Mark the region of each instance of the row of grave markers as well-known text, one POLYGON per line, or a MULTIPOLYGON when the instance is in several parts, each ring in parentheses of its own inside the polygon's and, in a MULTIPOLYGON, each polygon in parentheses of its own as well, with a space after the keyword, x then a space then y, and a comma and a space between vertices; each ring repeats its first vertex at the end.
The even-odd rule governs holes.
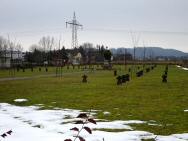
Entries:
MULTIPOLYGON (((114 70, 114 76, 116 76, 117 81, 117 85, 122 85, 122 84, 130 81, 130 74, 119 75, 117 76, 117 71, 118 70, 114 70)), ((154 69, 154 68, 158 66, 156 64, 145 68, 145 64, 143 67, 144 68, 140 70, 139 71, 140 67, 138 67, 139 72, 136 72, 136 77, 140 77, 144 75, 144 70, 146 74, 147 73, 154 69)), ((162 82, 166 83, 167 82, 168 70, 168 64, 165 69, 164 74, 162 76, 162 82)), ((56 67, 56 77, 62 77, 62 70, 63 66, 59 66, 61 67, 56 67)), ((93 69, 94 71, 94 67, 90 65, 90 66, 86 67, 88 66, 82 65, 81 68, 79 64, 78 67, 78 69, 83 69, 81 70, 89 69, 93 69)), ((88 77, 85 73, 82 77, 82 81, 83 83, 87 83, 87 79, 88 77)), ((22 72, 25 72, 25 68, 18 68, 17 69, 18 72, 22 69, 22 72)), ((14 71, 13 71, 8 72, 12 75, 15 75, 15 68, 14 71)), ((42 69, 40 66, 38 69, 39 73, 40 71, 41 73, 42 69)), ((45 67, 44 71, 48 72, 48 69, 49 68, 45 67)), ((132 68, 129 68, 128 71, 132 73, 132 68)), ((34 68, 32 67, 30 67, 32 73, 34 70, 34 68)), ((72 66, 73 70, 75 67, 73 64, 72 66)), ((67 65, 67 69, 69 69, 69 65, 67 65)), ((99 67, 98 65, 97 67, 99 67)))
MULTIPOLYGON (((117 81, 117 85, 122 85, 122 84, 130 81, 130 74, 129 75, 128 73, 124 75, 119 75, 117 76, 117 71, 118 70, 114 70, 114 76, 116 76, 118 77, 116 77, 117 81)), ((144 75, 144 70, 145 66, 143 66, 143 69, 138 71, 137 73, 136 71, 136 77, 140 77, 144 75)), ((153 65, 149 67, 146 68, 145 71, 147 73, 154 69, 156 67, 157 67, 156 63, 155 65, 153 65)), ((131 72, 132 74, 131 69, 132 68, 127 69, 129 70, 129 73, 131 72)), ((140 67, 137 68, 140 69, 140 67)))
MULTIPOLYGON (((50 69, 46 66, 43 67, 45 68, 41 67, 36 68, 34 67, 28 67, 30 68, 22 67, 14 67, 9 69, 9 76, 14 77, 16 76, 16 72, 23 72, 23 73, 27 71, 25 70, 30 70, 32 72, 48 72, 49 70, 50 69)), ((96 69, 99 69, 99 65, 96 65, 96 68, 92 65, 65 65, 67 66, 56 66, 55 68, 55 72, 56 76, 62 76, 62 71, 63 67, 66 67, 67 69, 67 70, 71 68, 74 69, 77 67, 78 69, 85 70, 90 69, 88 70, 94 71, 96 69)))
POLYGON ((168 71, 168 64, 165 68, 164 72, 162 76, 162 81, 163 83, 167 83, 168 71))

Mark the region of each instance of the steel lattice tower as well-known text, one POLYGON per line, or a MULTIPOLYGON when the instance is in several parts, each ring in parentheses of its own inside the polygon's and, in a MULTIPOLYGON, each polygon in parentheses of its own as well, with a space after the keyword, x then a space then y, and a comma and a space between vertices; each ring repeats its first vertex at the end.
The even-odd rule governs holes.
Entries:
POLYGON ((66 22, 66 28, 69 24, 72 29, 72 47, 73 49, 78 47, 78 40, 77 35, 77 31, 80 27, 82 30, 83 26, 84 25, 82 25, 76 20, 76 16, 75 11, 73 15, 73 20, 68 22, 66 22))

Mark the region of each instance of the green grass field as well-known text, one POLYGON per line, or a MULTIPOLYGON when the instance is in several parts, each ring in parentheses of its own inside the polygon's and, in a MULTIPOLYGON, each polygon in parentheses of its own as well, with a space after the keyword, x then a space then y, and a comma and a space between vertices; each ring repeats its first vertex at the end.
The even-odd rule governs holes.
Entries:
MULTIPOLYGON (((12 70, 14 69, 8 70, 1 70, 0 73, 0 78, 13 77, 13 76, 16 77, 29 77, 33 76, 42 75, 55 74, 56 72, 56 67, 47 67, 48 69, 47 73, 45 69, 45 67, 41 67, 41 71, 39 71, 39 67, 35 67, 33 70, 33 73, 30 68, 26 69, 25 69, 24 73, 22 69, 21 68, 18 72, 16 69, 12 70)), ((73 69, 71 65, 68 70, 67 67, 63 67, 62 70, 63 73, 67 73, 80 71, 82 69, 78 69, 78 67, 76 67, 73 69)))
MULTIPOLYGON (((113 71, 96 71, 87 73, 89 82, 86 84, 81 83, 83 73, 73 73, 68 75, 64 75, 62 78, 52 77, 40 78, 24 80, 4 81, 0 81, 0 103, 5 102, 15 104, 17 104, 12 101, 17 98, 25 98, 29 100, 27 103, 21 105, 45 104, 45 108, 49 109, 52 107, 69 108, 87 110, 91 109, 100 110, 97 115, 97 118, 112 120, 142 120, 146 121, 155 120, 158 125, 157 126, 145 124, 137 125, 132 125, 135 129, 149 131, 155 133, 155 134, 166 135, 177 133, 188 133, 188 112, 184 112, 184 110, 188 109, 188 72, 174 66, 169 66, 168 83, 165 84, 161 82, 161 76, 166 66, 159 66, 154 70, 145 74, 140 78, 133 77, 131 81, 121 86, 116 86, 116 77, 113 76, 113 71), (103 115, 104 110, 112 113, 109 115, 103 115), (51 103, 55 101, 57 103, 51 103)), ((36 72, 32 73, 26 71, 25 73, 21 73, 17 76, 25 76, 40 75, 36 72)), ((124 74, 123 66, 116 66, 119 73, 124 74), (122 68, 120 72, 120 68, 122 68)), ((0 71, 0 77, 6 77, 7 71, 0 71)), ((68 70, 64 69, 64 72, 80 71, 78 69, 74 70, 70 69, 68 70)), ((51 70, 47 73, 55 72, 51 70)))

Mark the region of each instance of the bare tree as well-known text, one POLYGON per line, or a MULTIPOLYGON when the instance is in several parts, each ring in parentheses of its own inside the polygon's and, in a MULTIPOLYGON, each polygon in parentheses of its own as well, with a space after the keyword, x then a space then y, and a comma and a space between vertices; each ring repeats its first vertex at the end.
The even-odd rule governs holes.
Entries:
POLYGON ((85 54, 87 59, 87 63, 90 64, 91 63, 92 55, 93 51, 94 53, 94 47, 92 43, 83 43, 82 46, 86 54, 85 54))
POLYGON ((4 44, 5 40, 4 38, 0 36, 0 57, 3 57, 4 48, 4 44))
POLYGON ((43 37, 39 40, 39 45, 42 49, 44 51, 45 55, 44 57, 47 62, 48 60, 48 64, 50 59, 51 59, 51 52, 55 44, 54 39, 54 37, 47 36, 46 38, 45 36, 43 37))
POLYGON ((136 71, 136 67, 135 69, 136 63, 135 65, 136 57, 136 49, 138 45, 140 37, 140 35, 135 35, 137 34, 133 32, 129 32, 131 33, 131 37, 133 45, 133 62, 131 68, 131 79, 133 76, 133 69, 135 74, 136 71))
POLYGON ((8 49, 10 53, 11 63, 11 68, 13 64, 12 65, 13 61, 13 53, 15 49, 16 43, 16 38, 14 42, 11 41, 9 35, 8 36, 8 40, 7 41, 8 45, 8 49))
POLYGON ((17 54, 18 56, 16 57, 20 58, 21 56, 20 55, 22 54, 23 48, 21 44, 19 43, 17 43, 15 47, 16 52, 17 50, 17 54))
POLYGON ((36 50, 42 51, 42 49, 39 45, 35 44, 32 44, 29 48, 30 53, 31 52, 34 52, 36 50))
POLYGON ((43 37, 39 40, 39 44, 43 50, 44 52, 51 51, 54 45, 54 37, 47 36, 46 38, 45 36, 43 37))
POLYGON ((37 63, 37 65, 41 65, 43 61, 43 57, 42 57, 44 52, 43 51, 39 45, 35 44, 31 45, 29 48, 29 52, 26 52, 25 59, 26 59, 29 64, 30 62, 30 66, 33 67, 33 63, 37 63))
POLYGON ((9 67, 13 67, 14 65, 14 60, 16 56, 14 56, 15 51, 19 51, 17 52, 18 56, 16 57, 20 58, 20 56, 19 56, 21 52, 23 49, 21 45, 22 44, 16 43, 16 39, 13 41, 11 41, 9 36, 9 34, 7 38, 5 38, 1 36, 0 37, 0 57, 2 60, 3 64, 6 64, 7 62, 7 58, 10 58, 10 64, 11 66, 9 67))
POLYGON ((8 40, 1 36, 0 37, 0 57, 5 57, 6 58, 8 47, 8 40))

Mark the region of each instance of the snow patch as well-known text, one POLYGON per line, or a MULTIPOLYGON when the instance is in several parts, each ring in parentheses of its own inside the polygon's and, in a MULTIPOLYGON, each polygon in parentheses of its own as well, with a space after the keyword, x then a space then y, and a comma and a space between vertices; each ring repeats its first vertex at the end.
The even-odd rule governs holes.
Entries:
POLYGON ((188 133, 183 133, 185 134, 173 134, 172 136, 180 139, 187 140, 188 140, 188 133))
POLYGON ((22 103, 23 102, 27 102, 29 100, 25 99, 15 99, 14 102, 22 103))
POLYGON ((44 106, 44 104, 34 104, 37 106, 44 106))
POLYGON ((177 67, 183 69, 184 70, 188 70, 188 68, 187 68, 180 66, 177 65, 177 67))
POLYGON ((156 141, 187 141, 187 139, 186 139, 188 136, 188 135, 180 134, 179 135, 179 136, 172 135, 168 136, 158 136, 156 137, 156 141), (185 139, 183 139, 184 136, 185 139))
POLYGON ((110 112, 104 111, 106 112, 103 112, 104 115, 110 115, 110 112))
MULTIPOLYGON (((74 118, 83 111, 78 110, 68 109, 46 110, 38 110, 41 108, 38 106, 32 106, 24 107, 16 106, 5 103, 0 103, 0 133, 3 133, 7 131, 12 130, 13 131, 12 135, 5 138, 0 137, 0 141, 51 141, 53 140, 58 141, 62 141, 68 138, 73 139, 74 132, 70 131, 70 128, 76 127, 81 128, 82 125, 76 124, 75 126, 74 122, 78 119, 74 118)), ((82 136, 88 141, 103 141, 103 137, 105 141, 117 141, 115 140, 122 141, 141 141, 141 139, 150 139, 157 137, 153 133, 151 133, 144 131, 133 131, 132 127, 128 124, 139 124, 148 123, 145 121, 134 120, 126 121, 122 121, 118 120, 114 121, 105 121, 98 120, 97 125, 90 123, 87 126, 93 129, 124 129, 130 131, 116 132, 110 132, 94 130, 91 135, 85 131, 81 132, 81 136, 82 136)), ((188 133, 186 134, 176 134, 168 136, 159 136, 155 139, 158 141, 187 141, 188 137, 188 133)))
POLYGON ((188 68, 186 68, 182 67, 183 70, 188 70, 188 68))

